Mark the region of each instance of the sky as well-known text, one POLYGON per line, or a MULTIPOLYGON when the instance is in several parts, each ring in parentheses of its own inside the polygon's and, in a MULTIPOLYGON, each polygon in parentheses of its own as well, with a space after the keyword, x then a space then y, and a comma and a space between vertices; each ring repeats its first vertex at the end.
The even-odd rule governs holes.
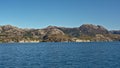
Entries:
POLYGON ((71 27, 78 27, 83 24, 90 24, 101 25, 105 27, 110 30, 120 30, 120 0, 0 0, 0 25, 11 25, 16 26, 22 28, 42 28, 46 27, 50 25, 54 26, 71 27))

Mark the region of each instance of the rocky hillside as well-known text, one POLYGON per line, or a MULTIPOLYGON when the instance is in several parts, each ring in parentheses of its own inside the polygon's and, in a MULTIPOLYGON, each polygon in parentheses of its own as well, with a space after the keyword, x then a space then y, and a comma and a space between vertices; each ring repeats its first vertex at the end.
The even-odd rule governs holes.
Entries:
POLYGON ((77 40, 82 41, 82 40, 97 41, 119 41, 120 39, 120 37, 119 32, 111 31, 109 31, 105 28, 99 25, 88 24, 84 24, 79 27, 71 28, 60 27, 54 26, 49 26, 45 28, 41 29, 24 29, 9 25, 0 26, 0 42, 22 42, 20 41, 25 42, 35 41, 39 42, 37 41, 42 42, 66 42, 71 41, 69 42, 73 41, 73 42, 77 40))
POLYGON ((99 25, 95 26, 97 25, 88 24, 84 24, 78 28, 80 29, 80 30, 83 35, 86 35, 93 36, 91 35, 95 36, 97 34, 109 34, 109 31, 105 28, 99 25))

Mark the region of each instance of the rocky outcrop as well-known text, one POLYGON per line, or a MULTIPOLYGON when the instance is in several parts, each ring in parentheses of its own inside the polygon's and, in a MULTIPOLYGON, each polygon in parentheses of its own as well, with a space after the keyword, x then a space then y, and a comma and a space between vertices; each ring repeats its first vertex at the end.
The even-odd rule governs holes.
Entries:
POLYGON ((55 26, 48 26, 47 28, 43 29, 45 31, 45 35, 43 37, 43 41, 46 42, 60 42, 69 41, 69 37, 61 30, 59 29, 55 26))
POLYGON ((59 29, 58 29, 54 26, 48 26, 47 28, 43 29, 46 33, 46 35, 52 35, 56 34, 65 35, 65 33, 59 29))

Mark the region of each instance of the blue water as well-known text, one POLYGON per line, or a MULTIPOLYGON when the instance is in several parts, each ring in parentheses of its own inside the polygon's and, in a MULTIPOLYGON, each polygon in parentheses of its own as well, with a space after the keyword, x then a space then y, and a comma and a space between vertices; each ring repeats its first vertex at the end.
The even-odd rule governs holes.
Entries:
POLYGON ((91 42, 89 43, 20 43, 10 43, 0 44, 0 68, 120 68, 120 42, 91 42))

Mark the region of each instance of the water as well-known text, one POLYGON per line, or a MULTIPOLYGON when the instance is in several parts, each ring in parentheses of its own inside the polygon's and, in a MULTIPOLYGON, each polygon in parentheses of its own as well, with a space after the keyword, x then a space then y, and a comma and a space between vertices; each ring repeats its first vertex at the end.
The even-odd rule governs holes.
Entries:
POLYGON ((0 68, 120 68, 120 42, 91 42, 89 43, 20 43, 12 43, 0 44, 0 68))

